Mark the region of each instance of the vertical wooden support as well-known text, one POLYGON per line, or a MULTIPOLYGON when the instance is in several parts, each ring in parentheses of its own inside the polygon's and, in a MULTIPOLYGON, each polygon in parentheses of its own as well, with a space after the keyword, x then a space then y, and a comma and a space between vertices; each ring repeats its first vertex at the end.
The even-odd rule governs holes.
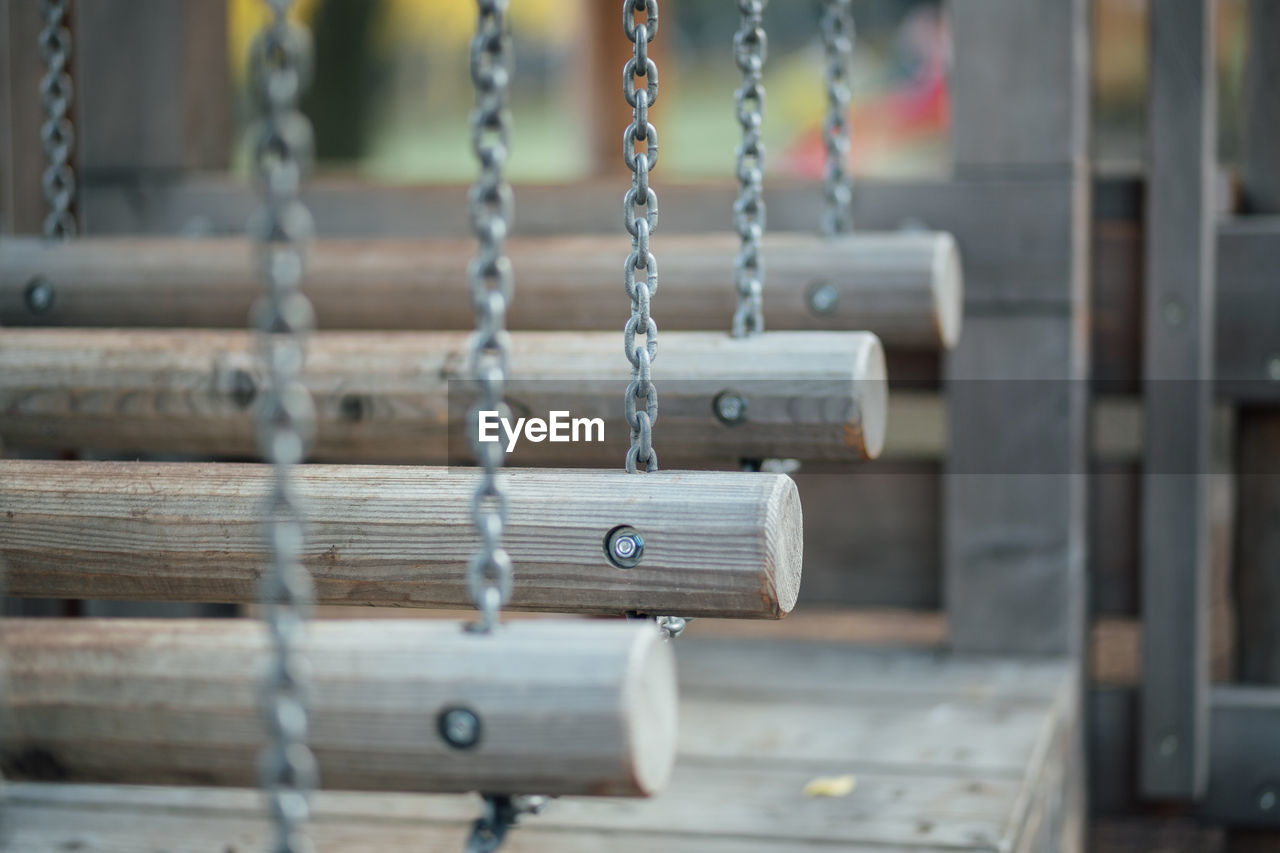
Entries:
MULTIPOLYGON (((1244 408, 1237 417, 1236 498, 1237 509, 1234 570, 1237 640, 1237 674, 1243 682, 1280 684, 1280 628, 1275 617, 1280 610, 1280 462, 1280 410, 1260 408, 1244 408)), ((1280 71, 1280 5, 1270 0, 1252 0, 1249 9, 1249 37, 1246 60, 1242 172, 1244 201, 1248 213, 1280 216, 1280 146, 1276 145, 1280 127, 1280 89, 1274 84, 1280 71)))
POLYGON ((1085 143, 1088 117, 1088 0, 988 0, 957 5, 952 19, 954 43, 952 148, 957 176, 976 182, 1021 181, 1049 188, 1039 213, 1058 244, 1053 252, 1068 261, 1050 276, 1036 270, 1034 257, 1010 243, 1010 258, 999 276, 976 277, 966 286, 966 332, 947 362, 949 447, 945 488, 944 589, 952 646, 963 651, 1082 655, 1085 632, 1085 380, 1087 373, 1088 173, 1085 143))
POLYGON ((1216 127, 1213 1, 1209 0, 1161 0, 1150 9, 1150 70, 1144 359, 1145 425, 1141 554, 1144 641, 1139 743, 1141 791, 1150 798, 1195 799, 1203 793, 1207 779, 1209 569, 1210 565, 1208 504, 1213 353, 1214 185, 1216 127))
POLYGON ((38 47, 37 37, 41 27, 40 4, 21 0, 0 0, 0 233, 19 234, 39 234, 44 213, 41 174, 44 166, 40 137, 40 126, 43 119, 39 89, 43 66, 38 47))
MULTIPOLYGON (((227 18, 225 3, 205 0, 176 3, 166 0, 80 0, 75 7, 77 124, 81 183, 135 183, 144 178, 170 178, 185 170, 223 168, 229 163, 231 147, 231 86, 226 46, 227 18)), ((95 228, 95 210, 87 204, 82 207, 82 225, 90 234, 95 228)))

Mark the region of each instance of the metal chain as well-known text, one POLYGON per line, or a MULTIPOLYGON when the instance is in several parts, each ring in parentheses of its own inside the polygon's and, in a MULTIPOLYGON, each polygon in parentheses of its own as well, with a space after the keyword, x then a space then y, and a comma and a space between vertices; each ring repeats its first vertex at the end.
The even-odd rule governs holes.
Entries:
POLYGON ((292 0, 266 0, 273 16, 255 40, 251 56, 254 94, 261 112, 253 138, 256 176, 261 188, 263 206, 250 224, 266 293, 253 311, 266 378, 261 404, 255 412, 258 442, 265 460, 272 464, 272 481, 265 511, 270 562, 260 587, 260 601, 272 644, 273 657, 264 687, 268 743, 261 758, 260 775, 275 830, 271 853, 314 853, 315 847, 306 834, 310 792, 316 781, 316 764, 308 745, 308 665, 300 648, 313 595, 311 575, 302 563, 305 538, 305 513, 294 491, 293 467, 304 460, 316 426, 312 398, 301 380, 306 336, 315 324, 311 305, 300 289, 304 271, 305 247, 313 232, 311 214, 298 197, 301 181, 310 164, 313 148, 311 125, 296 105, 310 78, 311 46, 307 32, 286 19, 292 0))
POLYGON ((650 238, 658 223, 658 197, 649 183, 649 176, 658 159, 658 138, 656 129, 648 117, 648 111, 656 102, 659 90, 658 69, 647 48, 657 35, 659 24, 658 0, 622 0, 623 31, 635 50, 623 69, 623 93, 627 104, 633 108, 633 120, 624 133, 623 160, 633 174, 632 186, 623 197, 624 226, 632 238, 632 248, 624 265, 624 288, 631 302, 631 315, 624 328, 624 352, 632 367, 631 380, 625 392, 624 411, 631 433, 631 444, 624 461, 627 472, 636 473, 641 463, 649 473, 658 470, 658 455, 652 444, 652 429, 658 418, 658 396, 651 378, 651 365, 656 356, 658 328, 650 313, 651 300, 658 286, 657 261, 650 248, 650 238), (643 336, 643 344, 637 345, 637 336, 643 336))
POLYGON ((42 177, 43 190, 49 211, 43 223, 43 235, 49 239, 65 239, 76 235, 77 224, 72 211, 76 188, 76 178, 71 163, 74 141, 74 129, 70 116, 73 85, 68 69, 72 48, 71 34, 66 25, 67 0, 42 0, 41 11, 44 25, 39 35, 39 49, 46 67, 40 90, 45 121, 41 127, 41 140, 47 165, 42 177))
POLYGON ((736 115, 742 131, 742 138, 736 152, 736 173, 741 188, 734 206, 734 222, 741 244, 735 266, 735 282, 738 298, 732 326, 735 338, 757 334, 764 331, 762 293, 765 275, 761 255, 761 242, 765 227, 765 205, 762 192, 765 151, 761 136, 766 92, 762 80, 767 53, 767 37, 762 18, 768 0, 738 0, 740 25, 733 42, 735 60, 742 76, 742 83, 735 93, 736 115))
POLYGON ((495 853, 502 845, 509 829, 516 824, 522 815, 542 813, 549 801, 548 797, 540 795, 506 795, 484 794, 483 799, 483 813, 473 824, 464 853, 495 853))
POLYGON ((826 57, 825 80, 827 109, 823 125, 823 135, 826 152, 824 175, 824 195, 827 206, 822 225, 823 233, 829 236, 846 233, 852 229, 852 186, 847 164, 850 148, 850 133, 848 113, 852 97, 850 83, 854 33, 852 13, 852 0, 824 0, 821 28, 826 57))
POLYGON ((483 473, 473 497, 472 514, 482 544, 469 563, 467 580, 471 600, 482 616, 475 630, 488 633, 495 626, 500 608, 511 597, 512 561, 500 543, 507 514, 507 492, 499 473, 504 458, 501 443, 479 441, 479 411, 499 411, 504 418, 509 415, 503 396, 511 343, 505 327, 506 310, 513 291, 512 267, 505 253, 505 242, 513 212, 513 194, 505 176, 509 138, 508 90, 510 79, 510 39, 507 23, 508 0, 477 0, 478 20, 470 51, 470 67, 476 101, 470 120, 472 148, 481 169, 469 197, 469 214, 478 245, 468 269, 468 282, 477 324, 469 343, 472 375, 480 390, 470 418, 471 446, 483 473))

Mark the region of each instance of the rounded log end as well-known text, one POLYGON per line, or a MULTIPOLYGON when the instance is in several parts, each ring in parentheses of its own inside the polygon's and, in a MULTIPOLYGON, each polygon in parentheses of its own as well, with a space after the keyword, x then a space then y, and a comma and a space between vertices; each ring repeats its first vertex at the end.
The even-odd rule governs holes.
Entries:
POLYGON ((936 243, 932 280, 932 293, 938 338, 943 348, 950 349, 958 342, 963 324, 964 300, 963 269, 960 252, 954 237, 948 233, 941 233, 936 243))
POLYGON ((886 433, 888 402, 887 370, 883 346, 878 336, 870 333, 860 333, 859 345, 855 350, 853 368, 854 398, 857 402, 857 410, 845 426, 846 440, 850 447, 864 459, 876 459, 883 449, 886 433))
POLYGON ((793 610, 797 601, 801 583, 803 556, 803 522, 801 502, 796 484, 788 475, 778 474, 768 499, 764 527, 766 539, 766 571, 769 587, 761 592, 763 597, 774 604, 776 616, 780 618, 793 610))
POLYGON ((662 790, 670 780, 676 757, 678 711, 675 662, 671 646, 650 623, 636 623, 636 638, 632 646, 624 690, 624 699, 629 725, 628 748, 635 792, 643 796, 650 796, 662 790))

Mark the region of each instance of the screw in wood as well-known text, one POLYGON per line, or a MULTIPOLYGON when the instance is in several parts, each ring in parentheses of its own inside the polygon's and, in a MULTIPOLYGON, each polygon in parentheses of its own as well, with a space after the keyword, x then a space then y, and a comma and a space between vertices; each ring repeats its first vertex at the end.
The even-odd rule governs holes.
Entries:
POLYGON ((471 749, 479 743, 482 729, 479 717, 469 708, 455 706, 441 711, 437 719, 438 730, 443 740, 455 749, 471 749))
POLYGON ((51 309, 54 303, 55 292, 51 283, 43 277, 36 277, 30 281, 25 290, 24 295, 25 304, 30 312, 38 315, 46 313, 51 309))
POLYGON ((612 529, 605 537, 604 548, 606 556, 613 565, 619 568, 631 568, 637 565, 642 560, 644 549, 644 540, 640 533, 630 526, 622 525, 612 529))

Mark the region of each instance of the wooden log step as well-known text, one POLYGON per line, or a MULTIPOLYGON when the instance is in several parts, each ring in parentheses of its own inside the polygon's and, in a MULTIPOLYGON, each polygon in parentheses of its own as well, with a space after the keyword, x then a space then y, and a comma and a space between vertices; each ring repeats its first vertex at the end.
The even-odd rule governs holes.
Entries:
MULTIPOLYGON (((84 239, 56 246, 39 240, 7 239, 0 244, 0 325, 48 324, 74 326, 242 327, 260 291, 249 243, 239 239, 128 239, 84 239)), ((952 346, 959 337, 963 307, 961 262, 955 240, 946 233, 856 234, 832 240, 801 234, 770 233, 764 242, 769 277, 763 299, 768 327, 782 330, 871 330, 892 346, 934 349, 952 346)), ((463 280, 475 247, 470 240, 380 240, 318 240, 311 249, 305 289, 316 308, 320 329, 464 329, 473 326, 472 306, 463 280)), ((628 311, 620 280, 626 249, 614 236, 516 238, 506 244, 516 273, 516 292, 508 317, 511 328, 531 330, 601 330, 619 328, 628 311)), ((663 330, 728 329, 736 299, 731 276, 738 238, 732 234, 692 235, 663 235, 659 258, 662 279, 654 313, 663 330)))
MULTIPOLYGON (((779 618, 794 608, 800 582, 802 551, 801 510, 795 483, 784 474, 664 471, 632 476, 618 470, 516 469, 505 473, 511 495, 504 543, 516 564, 512 608, 609 615, 632 611, 743 618, 779 618), (632 526, 645 540, 641 561, 632 568, 616 568, 606 556, 604 541, 613 528, 632 526)), ((8 594, 30 597, 227 602, 253 602, 263 564, 261 512, 270 479, 268 466, 247 464, 29 461, 4 460, 0 462, 0 561, 6 565, 8 594)), ((475 469, 304 465, 295 472, 297 492, 310 521, 305 563, 314 575, 318 602, 419 607, 469 607, 464 568, 478 544, 471 516, 471 498, 478 474, 475 469)))
MULTIPOLYGON (((460 623, 423 621, 319 622, 309 627, 305 648, 312 680, 310 738, 323 786, 330 789, 423 792, 487 791, 645 797, 666 786, 676 751, 675 658, 655 627, 645 622, 539 621, 508 624, 487 635, 471 634, 460 623), (478 740, 458 747, 444 738, 442 719, 460 708, 479 720, 478 740)), ((0 626, 7 675, 5 729, 0 747, 6 778, 146 784, 254 785, 265 736, 260 706, 262 677, 269 660, 269 634, 253 620, 17 620, 0 626)))
MULTIPOLYGON (((250 332, 201 330, 7 329, 0 337, 0 436, 7 446, 256 457, 251 409, 263 384, 253 337, 250 332)), ((883 446, 887 405, 884 355, 877 336, 863 332, 780 332, 744 339, 704 332, 661 334, 653 372, 661 403, 655 441, 663 464, 775 457, 858 460, 876 457, 883 446), (725 418, 725 398, 740 402, 738 418, 725 418)), ((313 457, 333 461, 456 463, 468 461, 467 333, 345 333, 325 332, 310 337, 305 380, 315 396, 320 420, 313 457)), ((572 418, 603 419, 600 431, 581 430, 577 441, 518 439, 508 460, 513 464, 621 465, 630 441, 622 403, 630 371, 619 333, 528 333, 514 334, 508 398, 516 416, 549 421, 553 411, 565 412, 565 436, 573 438, 572 418)), ((508 444, 500 425, 492 435, 508 444)))

